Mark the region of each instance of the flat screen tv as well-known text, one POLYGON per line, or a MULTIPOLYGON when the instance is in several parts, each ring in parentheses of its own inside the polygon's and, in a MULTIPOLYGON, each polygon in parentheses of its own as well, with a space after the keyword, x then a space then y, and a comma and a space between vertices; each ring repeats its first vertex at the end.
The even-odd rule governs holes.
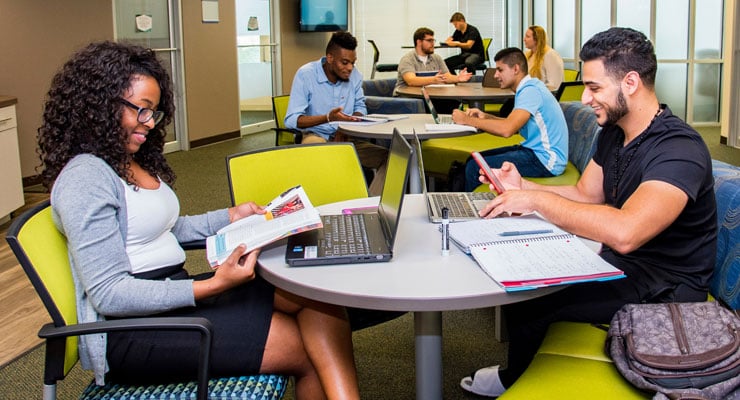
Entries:
POLYGON ((300 15, 299 32, 331 32, 348 29, 348 0, 300 0, 300 15))

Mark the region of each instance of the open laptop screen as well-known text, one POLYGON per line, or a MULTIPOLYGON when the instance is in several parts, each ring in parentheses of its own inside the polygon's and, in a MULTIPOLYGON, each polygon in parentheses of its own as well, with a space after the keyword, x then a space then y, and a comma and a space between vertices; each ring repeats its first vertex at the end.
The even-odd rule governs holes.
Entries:
POLYGON ((396 128, 394 128, 387 164, 385 180, 380 200, 378 211, 381 216, 380 220, 383 225, 387 238, 391 238, 390 246, 392 247, 396 232, 400 215, 400 211, 408 180, 410 165, 410 157, 414 150, 396 128))

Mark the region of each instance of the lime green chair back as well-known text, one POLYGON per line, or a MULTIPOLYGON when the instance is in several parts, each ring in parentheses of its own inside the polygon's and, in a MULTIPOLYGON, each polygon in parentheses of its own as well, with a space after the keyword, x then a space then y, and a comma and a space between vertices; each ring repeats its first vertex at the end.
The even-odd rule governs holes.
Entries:
POLYGON ((489 64, 489 68, 490 66, 489 47, 492 42, 492 38, 483 38, 482 40, 483 42, 485 62, 489 64))
POLYGON ((287 145, 294 144, 296 139, 295 136, 295 132, 285 127, 284 121, 287 111, 290 96, 288 95, 272 96, 273 114, 276 126, 274 129, 276 133, 276 146, 287 145))
POLYGON ((577 81, 569 82, 565 81, 562 82, 555 95, 559 102, 580 101, 585 88, 585 86, 582 81, 577 81))
POLYGON ((570 82, 578 80, 580 73, 578 70, 572 69, 564 69, 564 80, 562 81, 569 82, 570 82))
MULTIPOLYGON (((68 255, 66 239, 58 230, 52 220, 50 204, 48 200, 17 218, 9 228, 6 238, 9 245, 42 301, 56 327, 62 326, 73 325, 77 323, 77 316, 75 290, 68 255)), ((66 338, 65 357, 63 371, 57 371, 62 376, 66 375, 78 360, 77 337, 73 336, 66 338)))
POLYGON ((253 201, 261 205, 266 204, 288 188, 301 184, 314 206, 368 196, 367 188, 364 176, 354 145, 347 142, 318 144, 283 146, 253 151, 227 156, 227 173, 231 195, 232 204, 238 204, 247 201, 253 201))

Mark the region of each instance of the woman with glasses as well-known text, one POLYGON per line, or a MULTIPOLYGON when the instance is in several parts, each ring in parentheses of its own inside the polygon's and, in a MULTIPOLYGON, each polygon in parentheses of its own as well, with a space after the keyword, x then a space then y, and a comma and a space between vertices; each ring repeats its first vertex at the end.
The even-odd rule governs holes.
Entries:
MULTIPOLYGON (((206 317, 214 326, 210 376, 234 376, 259 373, 277 373, 295 376, 296 398, 359 398, 349 323, 343 308, 304 299, 271 286, 254 273, 259 251, 240 247, 221 265, 211 273, 191 276, 183 268, 186 255, 178 243, 206 238, 228 223, 265 210, 251 202, 195 216, 179 216, 179 201, 170 187, 176 179, 163 154, 165 127, 173 119, 174 105, 170 78, 151 50, 136 46, 109 42, 93 43, 75 54, 52 79, 38 136, 44 185, 50 189, 53 219, 67 239, 76 287, 79 322, 145 315, 206 317)), ((106 379, 139 383, 192 379, 196 378, 199 336, 179 332, 137 331, 80 336, 80 357, 84 368, 94 370, 98 385, 106 379)))

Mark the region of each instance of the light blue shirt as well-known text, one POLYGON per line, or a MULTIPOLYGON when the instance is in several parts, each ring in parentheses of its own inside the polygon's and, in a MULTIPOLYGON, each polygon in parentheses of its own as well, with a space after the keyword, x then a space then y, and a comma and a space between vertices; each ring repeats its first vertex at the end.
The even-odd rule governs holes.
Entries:
MULTIPOLYGON (((339 80, 335 83, 330 82, 321 66, 327 61, 324 56, 320 60, 308 63, 299 68, 293 80, 288 107, 284 122, 286 127, 290 129, 298 129, 297 122, 299 116, 304 115, 308 116, 325 115, 332 109, 338 107, 343 107, 342 113, 350 115, 358 112, 364 116, 367 112, 364 94, 362 87, 362 74, 355 68, 352 72, 348 81, 339 80)), ((334 135, 337 129, 335 124, 326 123, 303 129, 304 132, 311 132, 328 139, 334 135)))
POLYGON ((522 109, 530 113, 530 117, 520 130, 520 134, 525 140, 521 145, 532 150, 544 167, 554 175, 559 175, 563 173, 567 164, 568 150, 568 128, 561 108, 558 102, 552 94, 540 80, 527 75, 519 84, 516 90, 514 109, 522 109))

